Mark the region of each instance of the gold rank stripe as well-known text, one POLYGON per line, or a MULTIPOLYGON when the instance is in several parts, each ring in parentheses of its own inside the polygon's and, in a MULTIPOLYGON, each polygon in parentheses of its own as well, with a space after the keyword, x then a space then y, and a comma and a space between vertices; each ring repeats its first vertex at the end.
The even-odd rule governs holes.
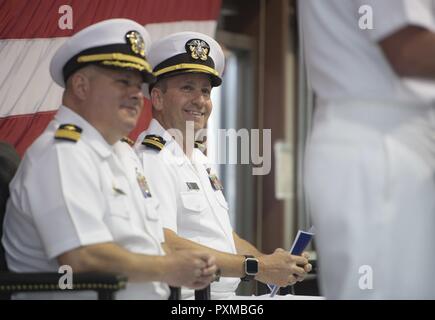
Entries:
POLYGON ((124 68, 132 68, 142 71, 145 69, 143 66, 133 63, 127 62, 113 61, 109 61, 105 60, 107 61, 102 61, 103 66, 104 65, 107 65, 119 67, 124 68))
POLYGON ((163 149, 164 145, 164 144, 161 143, 151 139, 144 139, 144 142, 148 144, 151 144, 159 148, 159 149, 163 149))
POLYGON ((140 65, 144 71, 144 69, 150 73, 152 72, 150 64, 146 61, 144 59, 126 54, 118 53, 108 53, 104 54, 100 54, 86 55, 78 57, 77 62, 82 63, 100 61, 111 61, 128 62, 140 65))
POLYGON ((58 129, 55 133, 55 138, 60 139, 66 139, 74 141, 78 141, 80 139, 81 133, 79 132, 68 130, 62 129, 58 129))
POLYGON ((183 63, 164 68, 153 73, 156 76, 170 72, 182 69, 192 69, 187 71, 191 72, 200 71, 218 76, 218 72, 214 69, 210 67, 198 64, 187 63, 183 63))

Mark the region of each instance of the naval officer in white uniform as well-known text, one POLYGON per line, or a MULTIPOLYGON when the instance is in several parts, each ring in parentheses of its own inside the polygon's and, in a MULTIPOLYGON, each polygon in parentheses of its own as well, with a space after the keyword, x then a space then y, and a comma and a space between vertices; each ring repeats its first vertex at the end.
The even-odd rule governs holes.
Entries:
MULTIPOLYGON (((146 178, 136 155, 129 145, 119 140, 134 128, 143 107, 142 84, 155 80, 145 56, 150 43, 148 35, 144 27, 131 20, 115 19, 101 22, 84 29, 70 38, 58 49, 51 62, 50 70, 53 81, 65 88, 62 105, 47 128, 28 150, 10 186, 11 194, 5 217, 3 243, 9 270, 17 272, 30 272, 57 271, 60 265, 70 265, 73 272, 98 271, 121 273, 127 275, 129 279, 126 290, 120 292, 116 298, 141 299, 167 299, 169 294, 168 284, 175 286, 185 285, 194 288, 204 287, 213 279, 216 268, 213 258, 207 253, 181 252, 165 254, 161 246, 164 239, 158 211, 159 200, 150 193, 146 178)), ((24 295, 27 298, 67 298, 68 293, 37 293, 24 295)), ((91 297, 86 293, 73 293, 68 297, 83 298, 91 297)))
MULTIPOLYGON (((235 291, 241 279, 246 281, 256 279, 265 283, 286 286, 302 280, 311 268, 306 256, 293 256, 281 249, 277 249, 273 254, 265 255, 233 231, 228 214, 228 205, 222 192, 222 186, 218 178, 211 168, 208 158, 198 148, 194 148, 194 135, 204 128, 212 110, 210 95, 212 88, 220 85, 224 64, 224 54, 218 43, 213 39, 201 33, 189 32, 179 32, 152 43, 148 57, 158 81, 148 89, 153 107, 153 118, 148 129, 139 136, 135 146, 145 168, 146 176, 150 178, 152 192, 156 194, 166 208, 162 210, 166 241, 171 248, 201 248, 206 249, 215 256, 222 276, 218 282, 213 282, 211 288, 212 299, 227 299, 235 297, 235 291)), ((191 298, 194 292, 184 290, 183 298, 191 298)))

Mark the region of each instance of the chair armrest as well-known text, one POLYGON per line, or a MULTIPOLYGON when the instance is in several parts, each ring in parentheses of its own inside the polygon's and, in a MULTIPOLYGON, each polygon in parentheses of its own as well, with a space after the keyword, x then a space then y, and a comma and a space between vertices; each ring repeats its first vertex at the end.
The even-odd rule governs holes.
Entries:
MULTIPOLYGON (((200 290, 195 290, 195 300, 211 300, 210 287, 210 285, 205 288, 200 290)), ((170 285, 170 295, 168 299, 169 300, 180 300, 182 299, 181 292, 181 288, 177 287, 171 287, 170 285)))
POLYGON ((211 288, 209 284, 206 288, 198 290, 195 290, 195 300, 211 300, 211 288))
MULTIPOLYGON (((24 273, 2 272, 0 275, 0 294, 9 294, 17 292, 57 291, 63 291, 59 286, 59 279, 64 275, 57 273, 24 273)), ((67 291, 83 291, 88 290, 97 291, 99 299, 113 299, 113 295, 117 290, 125 289, 127 281, 127 277, 119 274, 104 273, 96 272, 88 272, 84 273, 75 273, 73 276, 73 289, 67 291)))
POLYGON ((181 300, 181 288, 179 287, 171 287, 170 285, 170 295, 168 299, 169 300, 181 300))

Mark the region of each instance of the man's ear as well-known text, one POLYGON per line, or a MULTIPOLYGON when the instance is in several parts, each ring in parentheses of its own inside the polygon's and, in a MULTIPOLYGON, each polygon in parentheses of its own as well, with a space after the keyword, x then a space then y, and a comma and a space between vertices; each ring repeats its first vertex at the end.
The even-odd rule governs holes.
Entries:
POLYGON ((163 108, 163 93, 161 89, 157 87, 153 87, 150 93, 150 96, 153 107, 158 111, 161 111, 163 108))
POLYGON ((86 100, 88 96, 90 89, 90 80, 88 75, 84 72, 77 71, 79 72, 74 73, 69 80, 70 82, 71 88, 74 94, 78 99, 82 100, 86 100))

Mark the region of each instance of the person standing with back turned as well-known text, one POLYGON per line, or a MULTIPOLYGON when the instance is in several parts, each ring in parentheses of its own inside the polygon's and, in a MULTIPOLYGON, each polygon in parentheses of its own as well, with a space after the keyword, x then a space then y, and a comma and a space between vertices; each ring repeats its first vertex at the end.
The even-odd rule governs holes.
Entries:
POLYGON ((339 299, 435 299, 435 280, 429 273, 435 269, 435 28, 435 0, 328 0, 322 1, 304 0, 298 2, 300 23, 309 79, 316 95, 316 102, 313 126, 306 153, 306 189, 316 231, 321 289, 326 298, 339 299))

